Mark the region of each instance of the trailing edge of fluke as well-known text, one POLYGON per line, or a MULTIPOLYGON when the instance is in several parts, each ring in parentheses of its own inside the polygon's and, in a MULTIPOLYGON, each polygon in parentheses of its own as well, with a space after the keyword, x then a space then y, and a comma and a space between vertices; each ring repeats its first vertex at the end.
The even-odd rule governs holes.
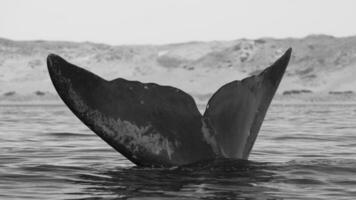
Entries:
POLYGON ((205 113, 201 115, 192 97, 180 89, 168 86, 163 86, 153 83, 143 83, 136 81, 131 81, 120 78, 108 81, 84 69, 74 65, 51 53, 47 59, 48 70, 53 83, 59 95, 64 102, 77 117, 101 138, 128 159, 139 166, 161 166, 166 167, 184 165, 200 161, 220 158, 247 159, 255 141, 269 106, 288 64, 291 54, 290 48, 278 60, 258 75, 225 84, 209 100, 205 113))

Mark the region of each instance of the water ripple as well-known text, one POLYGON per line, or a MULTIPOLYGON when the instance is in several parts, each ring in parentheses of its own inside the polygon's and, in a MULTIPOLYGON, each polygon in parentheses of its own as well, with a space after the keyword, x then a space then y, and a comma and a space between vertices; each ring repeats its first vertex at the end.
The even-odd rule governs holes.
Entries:
POLYGON ((168 199, 353 199, 356 195, 356 164, 355 105, 273 105, 267 115, 249 161, 233 160, 219 160, 202 162, 191 165, 166 169, 157 169, 136 167, 111 148, 78 120, 63 106, 0 106, 0 199, 168 199))

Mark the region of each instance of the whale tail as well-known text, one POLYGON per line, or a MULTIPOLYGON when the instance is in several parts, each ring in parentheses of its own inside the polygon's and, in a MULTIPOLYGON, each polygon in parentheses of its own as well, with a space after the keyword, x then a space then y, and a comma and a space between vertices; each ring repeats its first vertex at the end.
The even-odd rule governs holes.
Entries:
POLYGON ((69 63, 59 56, 52 54, 48 56, 47 61, 48 70, 52 81, 59 95, 72 112, 86 125, 111 146, 135 164, 142 166, 162 166, 183 165, 219 157, 242 159, 247 159, 256 138, 264 117, 288 64, 291 53, 291 48, 285 54, 272 65, 257 76, 249 77, 241 81, 234 81, 225 85, 218 90, 209 101, 203 117, 199 112, 193 98, 183 91, 173 87, 135 81, 130 81, 120 78, 108 81, 84 69, 69 63))

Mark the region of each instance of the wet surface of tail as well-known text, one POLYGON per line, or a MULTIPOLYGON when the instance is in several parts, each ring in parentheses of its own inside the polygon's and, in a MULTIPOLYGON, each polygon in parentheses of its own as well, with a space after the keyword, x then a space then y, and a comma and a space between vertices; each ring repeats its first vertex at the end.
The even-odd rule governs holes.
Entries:
POLYGON ((218 90, 210 100, 205 115, 201 116, 193 99, 190 95, 177 88, 150 83, 143 83, 136 81, 130 81, 120 78, 110 81, 104 79, 84 69, 67 62, 63 58, 52 54, 48 56, 47 63, 50 76, 57 91, 64 102, 77 117, 107 143, 135 164, 142 166, 167 166, 184 165, 200 161, 212 159, 219 157, 238 159, 247 159, 256 138, 269 105, 282 77, 290 57, 291 50, 288 51, 270 67, 263 71, 260 75, 247 78, 241 81, 235 81, 227 84, 218 90))
POLYGON ((205 133, 206 138, 212 146, 217 155, 227 158, 243 159, 247 159, 255 141, 268 108, 282 78, 289 61, 292 49, 288 49, 284 55, 273 64, 258 75, 249 77, 240 81, 233 81, 221 87, 213 96, 209 101, 203 117, 203 122, 207 130, 205 133))

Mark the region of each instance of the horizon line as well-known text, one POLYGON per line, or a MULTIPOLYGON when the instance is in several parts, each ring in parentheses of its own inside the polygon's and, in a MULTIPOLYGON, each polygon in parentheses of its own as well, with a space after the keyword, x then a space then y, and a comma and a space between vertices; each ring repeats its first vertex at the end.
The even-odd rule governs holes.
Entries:
POLYGON ((156 46, 175 45, 193 43, 200 43, 217 42, 241 40, 248 40, 269 39, 275 40, 296 39, 304 39, 310 37, 325 37, 340 38, 345 38, 356 37, 356 34, 349 35, 345 36, 336 36, 331 34, 317 33, 312 33, 314 34, 309 34, 299 37, 288 36, 284 37, 279 37, 265 36, 254 38, 243 37, 234 39, 223 39, 201 40, 188 40, 179 42, 179 41, 175 42, 159 43, 143 43, 131 44, 127 43, 119 44, 112 44, 104 42, 100 42, 91 40, 84 40, 80 41, 76 40, 64 40, 58 39, 60 40, 53 39, 55 40, 41 39, 14 39, 7 37, 0 36, 0 40, 5 40, 13 42, 48 42, 69 43, 74 43, 81 44, 85 43, 96 44, 112 46, 156 46))

